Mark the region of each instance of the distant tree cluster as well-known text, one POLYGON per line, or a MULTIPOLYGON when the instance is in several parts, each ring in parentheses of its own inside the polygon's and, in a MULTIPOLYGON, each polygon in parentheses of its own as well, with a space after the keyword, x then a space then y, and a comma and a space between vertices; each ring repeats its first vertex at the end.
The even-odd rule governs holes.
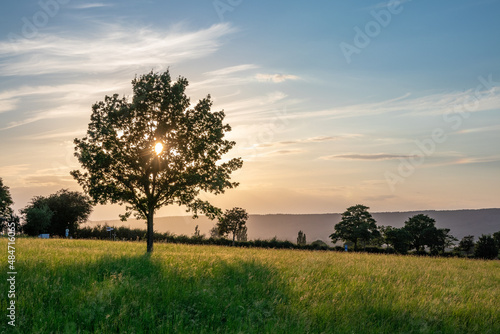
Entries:
POLYGON ((67 228, 71 236, 75 233, 79 225, 87 220, 92 210, 92 206, 90 198, 79 192, 63 189, 46 197, 42 196, 34 197, 31 201, 21 212, 23 219, 22 230, 26 235, 35 236, 44 233, 63 237, 67 228))
MULTIPOLYGON (((341 222, 335 225, 335 232, 330 235, 333 244, 340 240, 354 245, 354 250, 358 250, 361 243, 365 249, 367 245, 378 246, 385 244, 400 254, 406 254, 412 250, 417 254, 427 254, 427 250, 433 255, 444 255, 447 248, 451 248, 458 239, 450 234, 450 229, 440 228, 435 227, 436 220, 424 214, 414 215, 407 220, 402 228, 397 228, 390 226, 384 226, 378 227, 368 210, 369 208, 363 205, 356 205, 348 208, 342 215, 341 222)), ((500 231, 492 235, 482 235, 476 244, 470 235, 463 238, 455 249, 455 253, 462 252, 467 256, 474 254, 475 258, 493 259, 498 257, 500 245, 500 231)))

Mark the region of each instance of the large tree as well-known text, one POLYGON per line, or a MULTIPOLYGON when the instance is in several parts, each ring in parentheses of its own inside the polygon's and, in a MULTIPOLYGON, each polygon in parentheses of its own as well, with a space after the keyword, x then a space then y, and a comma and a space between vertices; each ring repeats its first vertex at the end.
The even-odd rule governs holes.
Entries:
POLYGON ((41 233, 48 233, 52 235, 65 236, 65 230, 69 229, 70 234, 75 233, 79 225, 87 220, 92 210, 91 198, 79 192, 63 189, 46 197, 42 196, 37 196, 21 211, 24 216, 24 222, 23 229, 26 234, 33 235, 37 235, 41 233))
POLYGON ((443 250, 448 245, 448 241, 454 239, 453 236, 448 235, 449 229, 436 229, 436 220, 424 214, 419 214, 411 217, 406 221, 404 228, 410 235, 410 248, 415 250, 420 253, 425 252, 425 246, 430 247, 432 251, 443 250))
POLYGON ((358 243, 360 241, 366 244, 371 240, 380 236, 376 222, 368 211, 369 207, 361 205, 350 206, 342 215, 341 220, 342 221, 335 225, 335 232, 329 236, 334 244, 339 240, 349 241, 354 243, 354 249, 357 249, 358 243))
POLYGON ((81 139, 75 139, 76 155, 84 171, 73 171, 72 174, 87 193, 91 196, 95 203, 113 203, 126 204, 125 220, 135 210, 137 218, 147 219, 147 252, 153 251, 153 220, 155 212, 163 206, 174 204, 183 205, 195 215, 202 212, 212 219, 221 214, 219 209, 198 198, 201 191, 217 194, 223 193, 225 189, 234 187, 238 184, 230 181, 230 173, 242 167, 242 159, 235 158, 220 163, 221 157, 234 146, 235 142, 224 139, 225 133, 231 130, 230 126, 223 123, 224 111, 211 112, 212 101, 209 95, 192 107, 185 93, 188 82, 185 78, 179 77, 176 82, 172 82, 169 72, 161 73, 149 73, 133 80, 133 95, 131 101, 118 95, 106 96, 104 100, 93 105, 91 119, 86 136, 81 139))
POLYGON ((232 233, 232 244, 235 245, 235 239, 238 234, 245 234, 245 240, 246 236, 247 229, 245 225, 248 218, 248 215, 245 209, 236 207, 226 211, 222 217, 217 224, 217 228, 220 234, 224 235, 232 233))

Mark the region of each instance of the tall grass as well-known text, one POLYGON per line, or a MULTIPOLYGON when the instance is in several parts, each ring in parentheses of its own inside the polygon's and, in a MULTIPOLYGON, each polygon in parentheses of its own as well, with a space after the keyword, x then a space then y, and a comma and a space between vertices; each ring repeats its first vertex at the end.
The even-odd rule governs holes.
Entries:
MULTIPOLYGON (((4 315, 0 328, 2 332, 27 333, 310 333, 500 333, 500 262, 459 259, 405 257, 401 256, 292 250, 275 250, 169 244, 157 244, 151 256, 144 254, 144 243, 77 240, 62 240, 17 239, 17 270, 17 326, 12 330, 4 315)), ((5 279, 0 282, 2 295, 6 297, 7 283, 5 279)), ((7 298, 1 297, 1 308, 6 315, 7 298)), ((6 252, 2 261, 2 271, 7 273, 6 252)), ((1 239, 0 248, 6 250, 6 241, 1 239)))

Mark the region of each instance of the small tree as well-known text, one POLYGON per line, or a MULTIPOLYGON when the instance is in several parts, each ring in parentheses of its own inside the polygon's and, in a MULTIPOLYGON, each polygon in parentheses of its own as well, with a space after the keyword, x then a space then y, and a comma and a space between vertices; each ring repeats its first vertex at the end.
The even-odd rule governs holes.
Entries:
POLYGON ((476 258, 489 259, 494 259, 498 257, 499 253, 499 249, 497 246, 495 241, 492 236, 488 234, 489 235, 482 235, 477 242, 475 246, 474 255, 476 258))
POLYGON ((219 231, 222 235, 226 235, 232 232, 232 236, 233 246, 235 243, 235 239, 238 232, 245 227, 246 221, 248 219, 248 215, 246 211, 241 208, 235 207, 235 208, 228 210, 224 213, 223 217, 219 219, 217 227, 219 231))
POLYGON ((369 207, 362 205, 357 205, 348 208, 342 215, 342 221, 335 225, 335 232, 329 236, 334 244, 339 240, 350 241, 354 244, 354 249, 357 250, 358 241, 361 241, 366 244, 367 243, 374 238, 380 236, 376 223, 376 222, 368 211, 369 207))
POLYGON ((302 246, 306 245, 306 235, 301 229, 298 233, 297 240, 297 245, 302 246))
POLYGON ((430 245, 429 246, 431 249, 431 254, 443 254, 445 251, 445 249, 454 245, 454 242, 459 241, 455 237, 450 234, 449 235, 450 229, 444 228, 446 229, 436 229, 432 237, 432 241, 430 245))
POLYGON ((236 239, 237 241, 241 241, 243 242, 248 240, 247 232, 248 230, 246 225, 243 226, 243 227, 236 232, 236 239))
POLYGON ((184 206, 196 217, 198 213, 203 213, 212 219, 220 215, 220 210, 209 203, 198 198, 201 191, 219 194, 238 185, 229 181, 231 173, 242 167, 242 159, 236 158, 220 163, 221 158, 236 144, 224 138, 231 127, 223 122, 225 115, 223 111, 211 112, 212 103, 210 94, 193 106, 185 93, 189 82, 181 76, 173 83, 168 71, 160 74, 151 72, 132 81, 133 91, 132 101, 118 95, 106 96, 104 100, 93 105, 91 118, 86 137, 79 139, 75 139, 76 155, 84 171, 72 171, 72 175, 96 203, 105 204, 109 202, 113 203, 126 204, 126 213, 121 217, 128 218, 134 210, 137 218, 147 219, 147 252, 152 252, 154 235, 153 220, 155 212, 163 206, 175 204, 184 206))
POLYGON ((197 226, 196 224, 195 229, 193 236, 195 238, 202 238, 201 232, 200 232, 198 224, 197 226))
POLYGON ((218 239, 222 237, 222 235, 219 230, 216 224, 209 232, 210 238, 214 239, 218 239))
POLYGON ((474 236, 472 235, 467 235, 469 236, 464 236, 459 243, 458 247, 458 250, 463 252, 468 256, 470 256, 474 251, 474 247, 475 245, 474 240, 474 236))
POLYGON ((411 236, 407 230, 403 228, 395 228, 391 226, 381 228, 384 236, 384 240, 386 244, 393 247, 396 252, 402 254, 406 254, 410 248, 411 236))

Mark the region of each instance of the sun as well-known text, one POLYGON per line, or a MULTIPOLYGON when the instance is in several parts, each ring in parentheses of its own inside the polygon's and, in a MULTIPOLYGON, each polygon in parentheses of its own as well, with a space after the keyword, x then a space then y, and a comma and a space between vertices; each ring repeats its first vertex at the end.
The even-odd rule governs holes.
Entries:
POLYGON ((154 148, 154 150, 158 156, 163 150, 163 144, 161 143, 157 143, 154 148))

